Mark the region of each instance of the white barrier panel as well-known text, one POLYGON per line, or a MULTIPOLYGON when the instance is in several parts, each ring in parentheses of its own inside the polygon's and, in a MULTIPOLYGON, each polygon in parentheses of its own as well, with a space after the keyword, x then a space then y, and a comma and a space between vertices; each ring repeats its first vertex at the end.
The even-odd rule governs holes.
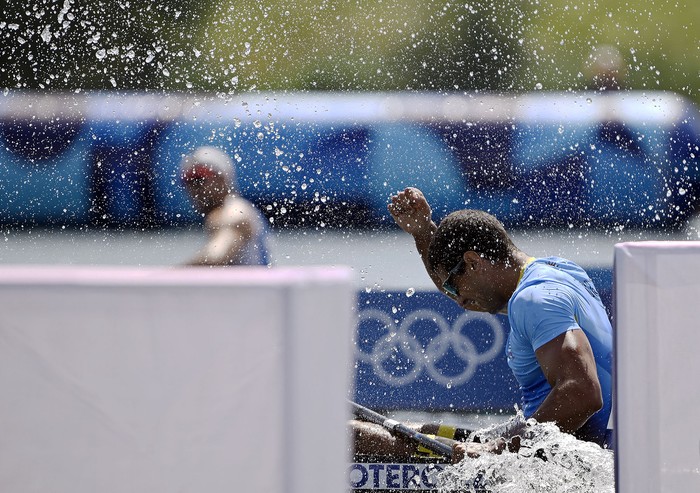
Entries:
POLYGON ((0 271, 0 490, 15 493, 35 493, 282 492, 343 491, 347 486, 348 453, 345 423, 349 414, 346 402, 350 383, 350 346, 356 290, 349 268, 126 269, 2 267, 0 271))
POLYGON ((700 242, 634 242, 618 244, 615 249, 616 346, 616 430, 617 436, 616 467, 618 493, 666 492, 671 493, 700 491, 700 429, 697 424, 700 413, 700 359, 697 352, 700 347, 700 324, 698 320, 698 304, 700 300, 700 242))

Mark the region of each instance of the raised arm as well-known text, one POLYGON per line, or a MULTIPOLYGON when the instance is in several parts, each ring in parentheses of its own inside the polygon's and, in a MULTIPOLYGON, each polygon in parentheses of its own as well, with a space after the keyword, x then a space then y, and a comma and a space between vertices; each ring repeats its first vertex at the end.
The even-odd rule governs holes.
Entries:
POLYGON ((437 226, 432 220, 432 210, 422 192, 418 188, 409 187, 391 197, 391 202, 388 206, 388 210, 397 224, 406 232, 412 235, 416 246, 428 274, 438 289, 442 290, 442 281, 430 267, 428 260, 429 247, 437 226))

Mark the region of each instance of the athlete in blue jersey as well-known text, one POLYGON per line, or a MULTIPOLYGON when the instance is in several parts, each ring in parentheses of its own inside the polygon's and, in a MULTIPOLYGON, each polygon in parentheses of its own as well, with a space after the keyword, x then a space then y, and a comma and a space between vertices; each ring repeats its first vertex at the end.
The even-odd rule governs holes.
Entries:
MULTIPOLYGON (((483 211, 463 210, 451 213, 438 226, 431 220, 432 210, 420 190, 409 188, 392 196, 389 210, 398 225, 412 235, 427 271, 436 286, 465 309, 493 313, 508 313, 511 328, 506 349, 509 365, 520 384, 524 413, 540 422, 555 422, 561 430, 603 446, 608 445, 608 427, 612 406, 611 368, 612 364, 612 328, 600 298, 586 273, 572 262, 557 258, 534 259, 517 248, 499 221, 483 211)), ((502 443, 491 450, 479 448, 482 444, 458 442, 453 444, 454 461, 486 451, 497 452, 503 449, 502 443)), ((368 429, 355 439, 362 447, 374 442, 368 429)), ((385 437, 376 442, 391 453, 393 442, 385 437)), ((396 451, 407 447, 397 439, 396 451)))
POLYGON ((197 149, 193 154, 184 157, 181 164, 181 179, 196 209, 204 215, 204 228, 208 235, 208 241, 196 255, 188 261, 188 265, 222 266, 237 265, 269 265, 269 256, 267 243, 268 229, 265 219, 255 206, 239 194, 235 182, 235 169, 231 160, 223 151, 213 147, 205 146, 197 149))
MULTIPOLYGON (((612 405, 612 328, 601 300, 591 280, 582 268, 570 261, 556 257, 528 260, 515 290, 508 303, 508 316, 511 328, 506 347, 508 363, 520 385, 523 411, 526 417, 535 416, 551 393, 552 387, 538 361, 538 350, 547 344, 570 331, 582 331, 589 345, 595 361, 595 378, 590 374, 589 379, 598 381, 603 401, 602 408, 589 417, 585 423, 573 431, 574 436, 606 446, 611 446, 608 426, 612 405)), ((591 371, 590 367, 580 369, 580 373, 591 371)))

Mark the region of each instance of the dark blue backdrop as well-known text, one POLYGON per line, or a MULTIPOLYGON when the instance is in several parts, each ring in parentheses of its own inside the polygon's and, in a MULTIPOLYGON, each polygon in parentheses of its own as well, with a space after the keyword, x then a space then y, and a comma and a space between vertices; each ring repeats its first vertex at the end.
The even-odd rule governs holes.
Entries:
POLYGON ((181 156, 204 144, 225 148, 237 164, 240 190, 278 225, 380 226, 393 224, 385 212, 389 195, 407 186, 417 186, 425 192, 438 219, 453 210, 466 207, 485 209, 497 215, 507 226, 603 226, 673 227, 695 212, 700 192, 700 119, 696 108, 675 94, 622 92, 613 94, 538 94, 518 96, 362 95, 317 95, 298 100, 292 96, 237 103, 206 100, 186 111, 186 100, 172 96, 145 100, 137 95, 90 95, 79 104, 60 96, 31 96, 15 104, 11 92, 0 109, 0 222, 10 224, 101 224, 114 226, 179 225, 201 220, 191 208, 177 175, 181 156), (30 105, 43 116, 37 117, 23 105, 30 105))
MULTIPOLYGON (((358 295, 359 320, 356 344, 355 400, 369 407, 379 409, 406 409, 444 411, 513 411, 513 406, 521 401, 518 386, 507 365, 504 349, 508 330, 507 316, 466 312, 450 299, 436 291, 421 291, 413 294, 399 291, 368 293, 363 290, 358 295)), ((587 269, 610 313, 612 303, 612 270, 605 268, 587 269)))

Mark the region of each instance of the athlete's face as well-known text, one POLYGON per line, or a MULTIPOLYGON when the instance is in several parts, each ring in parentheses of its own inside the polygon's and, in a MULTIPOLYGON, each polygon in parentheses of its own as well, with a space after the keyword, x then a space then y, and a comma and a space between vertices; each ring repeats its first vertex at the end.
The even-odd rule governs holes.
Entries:
POLYGON ((438 273, 443 282, 443 288, 453 300, 466 310, 493 313, 502 312, 506 307, 508 299, 499 292, 496 274, 496 266, 489 260, 481 257, 474 252, 466 252, 460 262, 449 270, 445 269, 439 269, 438 273))
POLYGON ((194 176, 183 179, 184 185, 196 209, 205 214, 222 205, 228 192, 226 180, 221 174, 212 174, 210 175, 194 176))

